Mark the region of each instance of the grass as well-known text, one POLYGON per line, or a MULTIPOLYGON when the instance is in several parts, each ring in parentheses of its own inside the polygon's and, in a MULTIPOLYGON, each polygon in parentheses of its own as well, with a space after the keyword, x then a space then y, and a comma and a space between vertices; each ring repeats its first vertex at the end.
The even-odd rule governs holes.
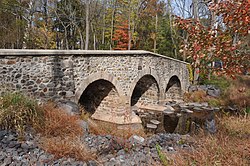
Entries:
POLYGON ((189 151, 181 151, 175 155, 170 157, 172 160, 172 165, 185 166, 190 165, 194 166, 205 165, 209 166, 216 165, 234 165, 245 166, 250 165, 250 117, 245 118, 234 116, 223 116, 219 118, 218 134, 217 132, 215 135, 206 135, 202 133, 194 137, 198 140, 195 144, 195 150, 191 152, 189 151))
POLYGON ((164 154, 161 150, 161 148, 157 143, 156 148, 157 152, 161 162, 164 166, 168 166, 169 164, 169 163, 167 159, 166 155, 164 155, 164 154))
POLYGON ((55 158, 69 157, 74 158, 81 161, 94 160, 96 159, 96 155, 90 152, 83 143, 79 136, 75 137, 69 136, 65 137, 49 137, 51 138, 45 137, 41 138, 40 142, 43 149, 48 152, 52 154, 54 154, 55 158))
POLYGON ((40 140, 40 146, 46 151, 52 154, 57 158, 65 157, 69 157, 84 161, 89 160, 94 160, 96 157, 96 155, 90 152, 86 147, 86 146, 81 139, 81 137, 83 134, 83 129, 80 125, 80 117, 67 114, 67 113, 60 109, 56 107, 54 103, 48 103, 42 106, 42 108, 44 111, 44 121, 43 125, 38 126, 35 128, 42 136, 40 140))
POLYGON ((80 139, 83 134, 83 129, 80 125, 80 117, 74 116, 68 114, 62 110, 56 107, 55 103, 47 103, 41 106, 40 106, 33 100, 20 93, 8 93, 0 98, 0 128, 9 129, 17 131, 21 138, 28 127, 32 127, 37 134, 39 134, 40 138, 38 142, 41 148, 58 158, 63 157, 71 157, 80 160, 93 160, 96 156, 89 151, 80 139))
POLYGON ((41 119, 43 116, 43 112, 40 108, 37 103, 24 95, 20 93, 8 93, 6 94, 0 98, 0 127, 6 129, 12 129, 16 130, 19 134, 21 137, 28 126, 37 126, 41 124, 41 119))
POLYGON ((59 136, 63 137, 70 136, 79 136, 83 135, 83 130, 81 126, 80 125, 80 117, 67 114, 67 113, 60 109, 56 107, 57 106, 53 103, 48 103, 43 105, 41 109, 43 110, 44 114, 43 119, 43 123, 38 126, 35 126, 35 129, 44 136, 49 137, 55 137, 59 136))
POLYGON ((186 94, 186 101, 208 102, 212 106, 232 106, 237 107, 238 111, 231 114, 226 113, 222 115, 217 115, 217 122, 220 122, 217 125, 218 132, 213 135, 207 135, 202 132, 194 136, 195 140, 197 140, 194 146, 195 150, 191 151, 185 151, 183 150, 175 154, 176 155, 166 154, 168 159, 170 157, 171 165, 182 166, 198 166, 202 165, 211 166, 223 165, 228 166, 234 165, 245 166, 250 165, 250 115, 249 117, 250 109, 250 76, 238 76, 235 80, 228 78, 221 77, 213 78, 213 80, 205 81, 206 84, 212 84, 218 86, 222 91, 222 96, 219 98, 214 98, 206 96, 203 91, 199 91, 192 93, 186 94))
POLYGON ((227 89, 230 85, 232 80, 232 79, 225 77, 211 76, 211 78, 209 81, 208 79, 202 80, 204 81, 200 84, 209 85, 207 84, 211 85, 214 85, 222 90, 223 94, 227 89))
POLYGON ((202 90, 198 90, 198 91, 191 92, 189 93, 185 93, 184 96, 184 100, 186 101, 199 102, 203 102, 207 101, 207 97, 206 92, 202 90))
POLYGON ((119 125, 107 122, 100 121, 96 120, 89 120, 89 127, 90 133, 97 135, 111 135, 113 136, 122 138, 127 139, 131 137, 131 136, 135 134, 140 136, 145 137, 145 134, 142 128, 133 127, 128 125, 123 125, 125 126, 121 127, 119 125))
POLYGON ((234 112, 240 114, 245 114, 250 112, 250 76, 238 76, 234 79, 223 77, 219 77, 213 76, 211 80, 205 80, 204 79, 203 84, 207 84, 214 85, 222 90, 222 94, 220 98, 214 98, 210 96, 207 96, 205 92, 201 90, 190 93, 186 93, 184 96, 184 100, 188 102, 190 101, 195 102, 207 102, 212 106, 229 106, 236 107, 238 108, 238 112, 234 112))

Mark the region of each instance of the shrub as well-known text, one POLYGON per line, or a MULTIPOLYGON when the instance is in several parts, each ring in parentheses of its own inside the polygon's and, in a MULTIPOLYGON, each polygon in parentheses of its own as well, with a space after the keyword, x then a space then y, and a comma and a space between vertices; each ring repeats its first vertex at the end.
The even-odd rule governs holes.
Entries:
POLYGON ((39 107, 37 103, 33 100, 20 93, 8 93, 1 97, 0 102, 0 127, 6 129, 13 129, 17 131, 20 135, 23 135, 25 130, 29 125, 32 126, 36 126, 40 125, 42 117, 43 117, 43 112, 39 107))
POLYGON ((44 123, 37 125, 39 126, 35 126, 35 129, 44 136, 48 137, 52 137, 63 136, 61 137, 70 136, 79 136, 83 134, 83 130, 81 126, 80 125, 80 118, 77 116, 73 116, 68 114, 62 110, 56 107, 57 106, 53 103, 51 102, 46 104, 45 104, 41 107, 44 113, 43 122, 44 123))

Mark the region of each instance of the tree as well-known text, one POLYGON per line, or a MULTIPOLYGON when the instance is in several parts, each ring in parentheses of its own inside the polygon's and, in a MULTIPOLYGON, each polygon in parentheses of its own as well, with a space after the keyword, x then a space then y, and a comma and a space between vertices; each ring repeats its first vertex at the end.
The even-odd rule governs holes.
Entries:
POLYGON ((189 19, 184 19, 176 16, 176 23, 178 27, 185 31, 189 34, 188 43, 183 43, 182 47, 181 52, 186 52, 191 60, 193 67, 197 67, 201 70, 198 72, 206 76, 211 70, 219 74, 226 74, 234 77, 236 73, 241 73, 245 70, 249 68, 250 61, 249 60, 249 48, 244 47, 244 51, 242 50, 244 38, 249 38, 250 20, 250 3, 246 0, 236 0, 232 1, 226 0, 218 3, 214 3, 214 2, 210 4, 210 10, 215 12, 216 15, 221 15, 224 26, 222 25, 216 29, 214 27, 207 27, 201 24, 201 21, 197 20, 189 19), (216 61, 220 62, 224 65, 220 68, 216 68, 211 66, 211 64, 216 61))

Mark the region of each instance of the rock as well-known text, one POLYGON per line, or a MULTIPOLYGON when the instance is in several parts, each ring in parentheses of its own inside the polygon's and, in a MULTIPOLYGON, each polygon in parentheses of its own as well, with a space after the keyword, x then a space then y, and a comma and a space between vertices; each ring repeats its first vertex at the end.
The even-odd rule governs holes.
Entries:
POLYGON ((173 147, 168 147, 168 151, 172 152, 175 151, 173 147))
POLYGON ((221 109, 217 107, 213 107, 213 111, 217 112, 221 109))
POLYGON ((165 110, 164 109, 163 114, 168 115, 173 115, 175 113, 173 111, 169 111, 165 110))
POLYGON ((194 107, 193 110, 197 112, 199 112, 203 110, 199 107, 194 107))
POLYGON ((61 100, 57 101, 57 106, 63 110, 67 113, 71 115, 80 115, 81 113, 78 105, 75 103, 71 101, 67 100, 61 100))
POLYGON ((9 148, 19 147, 20 145, 21 144, 16 141, 11 141, 8 145, 9 148))
POLYGON ((4 138, 4 136, 8 133, 4 130, 2 131, 0 131, 0 139, 4 138))
POLYGON ((214 119, 208 120, 208 118, 205 122, 205 128, 208 132, 212 134, 216 133, 217 129, 216 128, 216 124, 214 119))
POLYGON ((163 111, 173 112, 176 110, 172 107, 168 105, 164 106, 167 108, 163 111))
POLYGON ((144 138, 137 135, 134 135, 130 137, 129 140, 130 142, 134 144, 135 143, 139 144, 143 144, 145 140, 144 138))
POLYGON ((13 162, 12 161, 11 157, 8 157, 4 159, 4 165, 9 165, 13 162))
POLYGON ((157 125, 151 124, 147 124, 146 127, 150 129, 156 129, 157 127, 157 125))
POLYGON ((27 150, 30 149, 29 145, 26 143, 22 143, 21 145, 21 149, 22 148, 27 150))
POLYGON ((87 162, 87 166, 97 166, 97 163, 94 161, 92 160, 87 162))
POLYGON ((181 109, 185 109, 189 107, 188 105, 184 104, 179 104, 179 106, 181 109))
POLYGON ((151 123, 156 125, 160 125, 158 124, 162 123, 157 120, 150 120, 151 123))
POLYGON ((207 95, 214 97, 219 97, 221 93, 222 92, 218 89, 208 89, 207 91, 207 95))
POLYGON ((131 107, 131 111, 133 111, 137 112, 138 111, 138 107, 135 105, 131 107))
POLYGON ((89 132, 89 127, 88 122, 84 121, 85 120, 80 120, 79 122, 80 126, 82 126, 84 133, 84 134, 88 134, 89 132))
POLYGON ((193 92, 198 90, 197 86, 193 85, 191 85, 190 87, 189 85, 188 92, 193 92))
POLYGON ((202 104, 195 102, 191 103, 188 103, 189 106, 198 107, 202 107, 202 104))
POLYGON ((201 106, 204 107, 208 107, 208 103, 207 102, 203 102, 199 104, 203 105, 201 106))
POLYGON ((194 112, 188 109, 182 109, 181 111, 185 113, 192 113, 194 112))
POLYGON ((177 117, 181 117, 183 115, 181 113, 177 113, 176 115, 177 117))

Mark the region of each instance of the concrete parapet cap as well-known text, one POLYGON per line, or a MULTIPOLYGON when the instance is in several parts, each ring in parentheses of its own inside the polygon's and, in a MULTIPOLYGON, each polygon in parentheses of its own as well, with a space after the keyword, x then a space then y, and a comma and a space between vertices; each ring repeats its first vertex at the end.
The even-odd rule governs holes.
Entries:
POLYGON ((114 50, 50 50, 22 49, 0 49, 0 56, 32 56, 51 55, 94 55, 148 55, 146 54, 151 55, 168 59, 182 63, 187 64, 189 63, 179 60, 169 57, 159 54, 148 51, 140 50, 128 50, 124 51, 114 50))

